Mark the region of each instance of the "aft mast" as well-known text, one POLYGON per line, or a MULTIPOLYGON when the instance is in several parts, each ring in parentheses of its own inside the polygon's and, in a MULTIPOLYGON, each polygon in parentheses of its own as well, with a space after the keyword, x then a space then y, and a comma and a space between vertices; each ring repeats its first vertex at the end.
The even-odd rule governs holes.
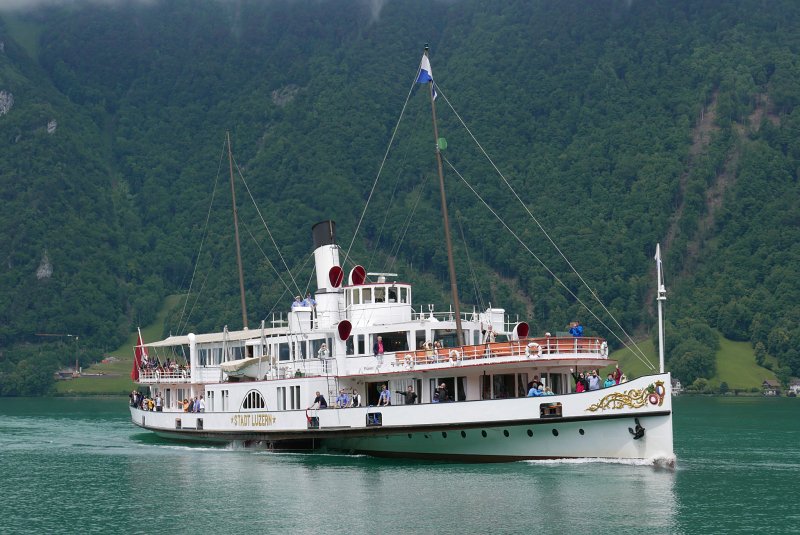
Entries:
POLYGON ((662 304, 666 299, 666 291, 663 279, 663 272, 660 248, 660 244, 657 244, 655 257, 657 268, 657 297, 659 338, 659 372, 664 374, 664 334, 663 330, 664 325, 663 320, 662 304))
POLYGON ((464 342, 456 277, 450 233, 448 211, 447 206, 442 163, 436 117, 435 98, 436 96, 430 63, 428 57, 429 48, 426 44, 424 51, 418 81, 422 83, 430 82, 430 94, 436 158, 438 170, 442 213, 448 261, 450 282, 455 315, 457 341, 459 346, 463 346, 464 342))
POLYGON ((248 323, 245 299, 245 295, 243 273, 238 226, 238 213, 236 203, 233 172, 232 155, 230 136, 229 132, 226 132, 228 150, 230 173, 230 183, 232 195, 233 218, 237 258, 240 289, 240 296, 242 313, 243 329, 248 329, 248 323))

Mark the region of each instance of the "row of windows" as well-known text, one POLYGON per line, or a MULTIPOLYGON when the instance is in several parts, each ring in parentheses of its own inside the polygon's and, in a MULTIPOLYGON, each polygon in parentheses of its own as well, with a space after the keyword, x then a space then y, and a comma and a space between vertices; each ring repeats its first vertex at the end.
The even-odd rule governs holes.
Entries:
POLYGON ((410 288, 405 286, 365 286, 346 290, 346 306, 354 305, 377 303, 411 303, 410 288))

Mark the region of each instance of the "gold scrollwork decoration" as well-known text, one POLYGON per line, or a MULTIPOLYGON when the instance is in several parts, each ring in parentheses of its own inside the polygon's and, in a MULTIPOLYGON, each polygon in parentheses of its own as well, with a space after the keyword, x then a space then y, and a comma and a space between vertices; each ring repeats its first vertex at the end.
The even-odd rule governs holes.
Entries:
POLYGON ((635 409, 643 407, 649 403, 653 405, 662 406, 665 393, 664 385, 661 380, 642 389, 633 389, 623 392, 616 392, 603 397, 595 404, 590 405, 586 410, 591 412, 595 412, 599 410, 631 408, 635 409))

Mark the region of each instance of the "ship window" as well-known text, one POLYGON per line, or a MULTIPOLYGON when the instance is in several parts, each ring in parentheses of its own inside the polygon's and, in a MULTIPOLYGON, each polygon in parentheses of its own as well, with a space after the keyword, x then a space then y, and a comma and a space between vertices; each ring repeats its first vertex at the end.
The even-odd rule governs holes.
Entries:
POLYGON ((454 347, 458 345, 457 340, 456 331, 447 329, 438 329, 433 331, 433 341, 439 341, 442 345, 442 347, 454 347))
POLYGON ((291 409, 300 409, 300 385, 296 386, 290 386, 290 393, 291 409))
POLYGON ((517 376, 517 397, 526 397, 528 391, 527 387, 528 383, 528 373, 518 373, 517 376))
POLYGON ((277 387, 277 410, 286 410, 286 387, 277 387))
POLYGON ((247 393, 245 397, 242 405, 242 409, 264 409, 266 405, 265 401, 261 393, 255 390, 252 390, 247 393))
POLYGON ((456 380, 457 389, 456 394, 456 401, 465 401, 467 398, 466 386, 467 384, 466 377, 457 377, 456 380))
POLYGON ((311 347, 310 357, 315 358, 320 358, 319 352, 321 347, 323 343, 326 343, 327 351, 327 356, 324 356, 324 358, 328 358, 332 357, 332 343, 331 339, 316 339, 310 341, 311 347))
POLYGON ((415 331, 415 346, 414 344, 415 349, 424 349, 424 344, 426 340, 426 334, 424 330, 415 331))
POLYGON ((391 303, 395 303, 397 302, 397 298, 398 290, 396 287, 389 287, 388 290, 388 302, 391 303))
POLYGON ((377 303, 381 303, 385 302, 385 291, 386 291, 385 287, 378 287, 374 289, 375 298, 375 302, 377 303))
POLYGON ((515 374, 499 374, 492 376, 493 382, 493 399, 503 399, 515 397, 515 374))
POLYGON ((279 361, 288 361, 291 357, 289 345, 288 343, 280 343, 278 353, 279 351, 279 361))
POLYGON ((243 359, 245 355, 244 347, 239 345, 240 346, 233 346, 229 347, 228 361, 232 361, 239 360, 243 359))
POLYGON ((366 354, 365 343, 365 335, 362 334, 357 336, 357 354, 362 355, 366 354))
POLYGON ((297 342, 296 357, 298 359, 306 359, 306 342, 304 341, 299 341, 301 342, 297 342))
POLYGON ((403 303, 410 303, 410 293, 408 288, 402 287, 400 289, 400 302, 403 303))
POLYGON ((407 351, 409 349, 408 344, 408 334, 404 331, 399 332, 381 332, 373 335, 373 344, 377 340, 377 336, 381 336, 385 352, 407 351))
POLYGON ((364 288, 363 291, 363 301, 365 304, 370 303, 372 303, 372 288, 364 288))
POLYGON ((351 291, 352 299, 351 297, 352 304, 356 305, 360 304, 360 289, 353 289, 355 290, 351 290, 351 291))

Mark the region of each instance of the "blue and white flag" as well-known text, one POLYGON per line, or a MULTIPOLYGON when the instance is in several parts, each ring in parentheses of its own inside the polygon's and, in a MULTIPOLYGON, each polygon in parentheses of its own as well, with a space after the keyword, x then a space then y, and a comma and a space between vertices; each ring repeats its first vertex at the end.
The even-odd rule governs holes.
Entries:
POLYGON ((423 55, 420 66, 420 71, 417 79, 417 83, 427 83, 433 81, 432 74, 432 70, 430 64, 429 59, 427 55, 423 55))
POLYGON ((425 84, 430 82, 432 85, 433 97, 434 101, 437 97, 437 94, 434 82, 432 76, 432 71, 430 63, 428 56, 424 54, 421 61, 419 75, 418 73, 417 83, 425 84))

